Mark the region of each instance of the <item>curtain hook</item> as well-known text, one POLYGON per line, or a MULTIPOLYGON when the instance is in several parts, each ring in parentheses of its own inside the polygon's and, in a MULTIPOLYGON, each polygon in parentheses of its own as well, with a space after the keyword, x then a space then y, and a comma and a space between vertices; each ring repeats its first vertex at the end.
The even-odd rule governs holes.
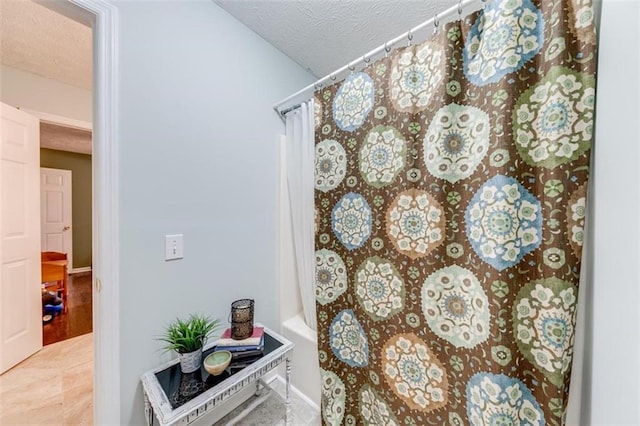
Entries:
POLYGON ((355 70, 355 65, 351 64, 350 65, 349 63, 348 68, 352 74, 355 70))
POLYGON ((366 54, 364 55, 363 55, 362 59, 365 64, 369 64, 371 59, 372 58, 367 58, 366 54))
POLYGON ((439 20, 438 14, 435 14, 434 19, 434 29, 433 34, 436 34, 438 32, 439 20))
POLYGON ((458 5, 457 11, 459 19, 461 20, 462 18, 462 11, 463 13, 462 6, 462 0, 459 0, 458 5))
POLYGON ((410 46, 412 45, 413 35, 410 29, 407 33, 408 42, 408 46, 410 46))
POLYGON ((336 80, 336 76, 334 74, 330 74, 330 80, 334 81, 336 80))
POLYGON ((384 47, 385 53, 385 57, 388 57, 388 55, 391 51, 391 47, 388 46, 388 42, 389 44, 388 40, 386 43, 385 41, 384 47))

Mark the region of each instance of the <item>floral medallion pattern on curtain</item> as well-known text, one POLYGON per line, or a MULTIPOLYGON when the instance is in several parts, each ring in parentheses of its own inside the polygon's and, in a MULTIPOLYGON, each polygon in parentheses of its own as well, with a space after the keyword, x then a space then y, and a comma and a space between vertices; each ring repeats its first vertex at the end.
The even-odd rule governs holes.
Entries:
POLYGON ((489 2, 484 9, 448 25, 424 42, 399 49, 340 82, 315 92, 316 156, 315 160, 316 286, 319 353, 322 381, 322 413, 325 424, 427 425, 498 424, 554 425, 563 423, 568 396, 585 217, 588 171, 594 123, 596 49, 592 6, 589 0, 503 0, 489 2))

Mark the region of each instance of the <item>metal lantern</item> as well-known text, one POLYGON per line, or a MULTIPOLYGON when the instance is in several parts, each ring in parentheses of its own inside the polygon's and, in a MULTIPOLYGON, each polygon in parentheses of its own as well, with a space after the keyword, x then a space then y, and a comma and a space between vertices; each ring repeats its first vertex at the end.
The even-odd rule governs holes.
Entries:
POLYGON ((231 336, 233 339, 240 340, 250 337, 253 333, 254 307, 254 299, 241 299, 234 301, 231 305, 230 321, 231 323, 231 336))

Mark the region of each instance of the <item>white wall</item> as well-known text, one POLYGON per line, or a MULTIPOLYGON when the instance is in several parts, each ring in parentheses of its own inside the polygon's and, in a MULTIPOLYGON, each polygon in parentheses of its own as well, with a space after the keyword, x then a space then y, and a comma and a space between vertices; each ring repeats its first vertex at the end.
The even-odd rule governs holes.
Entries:
POLYGON ((585 264, 593 280, 587 288, 587 331, 583 386, 584 395, 582 424, 605 425, 640 425, 640 337, 639 333, 640 233, 640 194, 639 190, 640 176, 640 3, 636 1, 603 0, 600 33, 595 147, 592 153, 594 166, 592 170, 590 202, 591 239, 588 250, 591 254, 590 261, 585 264))
POLYGON ((163 357, 154 338, 171 319, 194 312, 203 312, 226 321, 232 300, 247 297, 256 299, 256 319, 273 328, 278 329, 278 291, 276 283, 277 202, 279 149, 276 136, 284 132, 283 124, 271 108, 273 103, 313 81, 313 77, 283 54, 241 24, 209 0, 199 1, 145 2, 113 2, 119 10, 120 29, 119 148, 121 193, 120 206, 121 419, 123 424, 143 424, 143 403, 139 377, 145 371, 158 365, 163 357), (164 262, 164 234, 184 233, 184 260, 164 262))
POLYGON ((0 101, 21 109, 28 109, 86 122, 92 122, 92 93, 88 90, 67 84, 3 65, 0 65, 0 101))

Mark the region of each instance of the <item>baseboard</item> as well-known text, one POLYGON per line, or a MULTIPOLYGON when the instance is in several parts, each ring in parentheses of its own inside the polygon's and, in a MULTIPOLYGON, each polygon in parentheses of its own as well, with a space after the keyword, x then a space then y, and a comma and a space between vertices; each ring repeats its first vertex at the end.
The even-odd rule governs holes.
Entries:
POLYGON ((74 274, 78 273, 91 272, 93 267, 89 266, 87 267, 74 268, 70 270, 69 274, 74 274))
MULTIPOLYGON (((313 409, 318 412, 320 412, 320 407, 303 393, 296 388, 295 386, 291 385, 291 391, 296 394, 296 396, 300 398, 301 399, 313 409)), ((280 375, 276 375, 275 377, 268 382, 266 383, 269 383, 274 380, 277 380, 284 384, 286 384, 286 380, 280 375)))

